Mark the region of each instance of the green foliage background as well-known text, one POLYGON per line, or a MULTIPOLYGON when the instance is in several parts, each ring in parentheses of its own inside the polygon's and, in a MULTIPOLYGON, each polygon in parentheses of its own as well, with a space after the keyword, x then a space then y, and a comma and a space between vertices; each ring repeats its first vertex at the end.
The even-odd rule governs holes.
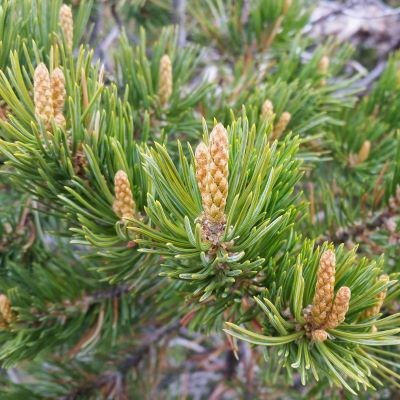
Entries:
POLYGON ((0 6, 0 133, 1 180, 0 235, 0 292, 9 296, 16 318, 11 326, 0 331, 1 399, 48 399, 309 398, 386 398, 394 395, 400 387, 399 241, 400 181, 400 93, 398 53, 390 54, 385 70, 371 88, 362 87, 362 76, 352 68, 353 48, 332 39, 316 44, 303 32, 312 11, 312 2, 301 0, 187 1, 184 15, 181 2, 152 0, 98 2, 89 0, 73 1, 74 49, 66 50, 59 20, 60 0, 4 0, 0 6), (198 218, 203 210, 195 174, 194 149, 201 140, 208 142, 209 133, 218 121, 226 126, 229 139, 229 188, 223 244, 215 254, 202 238, 198 218), (337 260, 336 289, 348 285, 353 293, 345 322, 329 332, 329 340, 315 344, 305 335, 303 309, 312 303, 320 254, 327 249, 335 250, 337 260), (51 133, 36 119, 33 98, 33 73, 39 63, 62 68, 66 79, 65 129, 53 125, 51 133), (204 353, 215 353, 233 372, 211 379, 200 389, 190 385, 197 367, 190 350, 201 344, 204 353), (122 168, 128 176, 139 214, 124 222, 113 211, 115 173, 122 168), (173 75, 172 94, 166 106, 159 99, 160 58, 166 53, 171 58, 173 75), (376 304, 376 295, 385 289, 389 290, 380 314, 364 320, 361 313, 376 304), (283 112, 291 113, 290 123, 276 141, 270 137, 283 112), (366 140, 372 145, 367 158, 359 163, 356 157, 366 140), (274 106, 273 118, 263 116, 262 105, 268 98, 274 106), (321 72, 318 64, 323 56, 329 57, 329 71, 321 72), (383 272, 390 275, 388 284, 376 281, 383 272), (174 341, 185 340, 186 346, 173 345, 174 341), (250 368, 252 379, 240 369, 250 368))

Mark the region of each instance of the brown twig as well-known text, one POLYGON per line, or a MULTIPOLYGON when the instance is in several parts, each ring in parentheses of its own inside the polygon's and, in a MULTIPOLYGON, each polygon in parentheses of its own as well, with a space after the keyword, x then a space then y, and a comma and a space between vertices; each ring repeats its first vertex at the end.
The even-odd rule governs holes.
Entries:
POLYGON ((91 305, 96 304, 108 299, 116 299, 120 297, 124 294, 132 290, 132 285, 123 284, 111 287, 96 291, 90 294, 84 294, 79 298, 72 301, 68 299, 59 304, 47 303, 47 313, 39 312, 34 308, 31 309, 31 313, 39 320, 44 317, 50 315, 54 316, 58 318, 65 318, 65 308, 75 308, 81 310, 87 310, 91 305))
POLYGON ((116 366, 115 371, 107 371, 97 376, 90 375, 89 380, 82 382, 68 394, 57 398, 60 400, 75 400, 83 398, 95 390, 106 390, 110 388, 114 388, 117 383, 119 387, 118 390, 114 390, 112 398, 116 400, 123 400, 128 399, 127 395, 124 390, 124 384, 125 378, 129 371, 137 367, 143 359, 150 351, 153 344, 157 343, 163 338, 180 327, 179 321, 175 321, 158 329, 144 342, 144 344, 133 351, 123 358, 116 366))
POLYGON ((400 212, 400 207, 395 208, 390 205, 387 208, 374 214, 366 221, 356 223, 353 225, 338 230, 333 234, 323 236, 317 241, 317 245, 321 244, 325 241, 330 241, 337 245, 344 243, 348 243, 353 241, 360 242, 356 239, 361 237, 363 242, 373 244, 369 239, 369 236, 375 231, 383 228, 388 230, 392 235, 393 233, 388 226, 388 222, 394 217, 399 216, 400 212))

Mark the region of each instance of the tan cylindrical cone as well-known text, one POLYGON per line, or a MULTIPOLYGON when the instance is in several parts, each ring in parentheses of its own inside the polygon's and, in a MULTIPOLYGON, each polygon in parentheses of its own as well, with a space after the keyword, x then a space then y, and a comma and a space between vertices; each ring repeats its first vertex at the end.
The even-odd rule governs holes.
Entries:
POLYGON ((314 297, 311 312, 313 320, 316 325, 321 325, 326 321, 331 310, 334 297, 335 273, 335 269, 336 261, 334 251, 328 250, 321 254, 314 297))
POLYGON ((53 111, 52 96, 52 92, 50 76, 49 72, 45 64, 41 63, 35 68, 34 79, 34 94, 35 114, 38 119, 43 122, 46 128, 50 130, 52 119, 54 115, 53 111))
POLYGON ((70 6, 63 4, 60 9, 59 16, 59 22, 64 38, 66 46, 69 51, 71 51, 73 47, 73 19, 72 10, 70 6))
POLYGON ((160 100, 161 105, 164 106, 167 104, 172 94, 173 84, 172 68, 172 64, 169 56, 166 54, 160 59, 159 82, 159 89, 158 93, 160 100))
POLYGON ((121 218, 133 218, 136 212, 136 205, 133 198, 128 177, 124 171, 120 170, 116 173, 114 180, 115 197, 113 209, 117 216, 121 218))
POLYGON ((351 296, 351 292, 350 288, 344 286, 339 289, 337 293, 333 304, 332 309, 328 317, 326 322, 323 327, 325 329, 333 329, 340 325, 345 319, 346 314, 348 310, 351 296))

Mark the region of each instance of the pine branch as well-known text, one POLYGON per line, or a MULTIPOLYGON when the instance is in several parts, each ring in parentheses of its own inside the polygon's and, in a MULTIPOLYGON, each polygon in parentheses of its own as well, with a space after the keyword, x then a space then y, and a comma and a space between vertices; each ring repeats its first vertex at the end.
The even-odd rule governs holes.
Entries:
POLYGON ((179 321, 176 321, 159 328, 149 335, 141 346, 125 356, 115 365, 112 372, 103 372, 97 376, 90 377, 91 379, 87 382, 80 382, 78 387, 74 388, 69 394, 59 397, 59 400, 73 400, 81 398, 81 396, 89 396, 93 391, 97 391, 101 388, 113 388, 120 386, 120 389, 114 392, 115 399, 123 399, 128 398, 124 388, 123 383, 127 374, 130 373, 130 370, 138 367, 143 358, 147 356, 153 344, 157 343, 170 334, 177 330, 180 325, 179 321))
POLYGON ((398 235, 400 163, 398 54, 391 57, 366 97, 360 85, 367 84, 376 71, 362 79, 349 60, 359 54, 331 39, 319 44, 304 35, 309 13, 308 3, 300 0, 221 1, 211 0, 202 5, 182 1, 111 2, 109 18, 101 20, 107 34, 98 45, 107 61, 104 67, 93 61, 93 50, 77 46, 85 35, 93 1, 82 1, 71 7, 58 0, 6 0, 0 7, 0 170, 10 179, 1 195, 0 359, 5 367, 18 364, 32 381, 1 385, 10 398, 129 398, 131 385, 138 393, 154 397, 155 387, 168 397, 176 394, 165 389, 170 381, 195 370, 197 363, 176 367, 176 360, 189 355, 172 348, 178 344, 193 350, 205 365, 218 356, 217 375, 205 367, 209 387, 202 395, 210 397, 262 397, 273 389, 280 396, 332 397, 343 390, 344 396, 368 395, 380 385, 399 386, 400 315, 393 313, 398 295, 398 235), (228 343, 213 335, 207 343, 188 342, 192 337, 180 337, 182 325, 198 332, 220 332, 224 320, 228 343), (248 364, 235 362, 233 355, 248 356, 236 339, 257 345, 248 364), (333 245, 349 240, 359 241, 360 252, 333 245), (155 348, 157 360, 141 375, 155 348), (179 29, 164 27, 174 17, 179 29), (268 355, 268 365, 262 365, 261 351, 268 355), (156 370, 172 360, 172 368, 156 370))
MULTIPOLYGON (((373 215, 369 215, 367 220, 340 229, 332 235, 324 236, 318 240, 317 244, 320 245, 326 240, 338 245, 344 243, 367 243, 371 240, 369 238, 374 235, 376 231, 384 229, 383 230, 387 231, 390 237, 390 242, 397 242, 399 238, 396 229, 396 225, 395 218, 399 217, 400 208, 399 195, 390 199, 389 200, 389 204, 386 208, 376 211, 373 215)), ((380 247, 376 249, 380 254, 382 250, 380 247)))

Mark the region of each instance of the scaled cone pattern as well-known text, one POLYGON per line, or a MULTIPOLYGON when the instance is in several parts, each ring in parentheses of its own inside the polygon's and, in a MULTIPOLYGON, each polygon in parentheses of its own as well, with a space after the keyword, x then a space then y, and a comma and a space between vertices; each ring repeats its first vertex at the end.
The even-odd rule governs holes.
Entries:
POLYGON ((172 94, 173 81, 172 72, 172 64, 169 56, 166 54, 160 59, 159 82, 159 91, 158 93, 160 100, 161 105, 164 106, 167 104, 172 94))
POLYGON ((323 327, 326 329, 333 329, 340 325, 345 319, 346 314, 348 310, 351 296, 351 292, 349 288, 344 286, 339 289, 337 293, 333 304, 332 309, 328 316, 327 320, 323 327))
POLYGON ((53 108, 54 116, 56 124, 65 127, 65 119, 63 115, 66 94, 65 85, 65 78, 63 72, 59 67, 53 70, 51 77, 51 82, 52 94, 53 108))
POLYGON ((210 161, 210 155, 208 147, 202 142, 197 146, 195 154, 196 164, 196 177, 200 192, 201 193, 203 209, 206 210, 208 207, 209 202, 208 187, 208 168, 210 161))
POLYGON ((209 222, 216 223, 225 223, 225 209, 228 190, 228 137, 226 129, 219 123, 213 129, 210 136, 210 142, 208 148, 204 143, 200 143, 196 149, 195 158, 196 156, 196 176, 201 195, 205 217, 209 222))
POLYGON ((115 199, 113 205, 113 209, 116 215, 117 215, 121 218, 133 218, 135 214, 136 210, 136 205, 133 199, 132 192, 130 186, 129 180, 127 175, 124 171, 120 170, 116 174, 114 180, 115 195, 115 199))
POLYGON ((313 301, 312 312, 311 310, 313 321, 318 325, 322 325, 327 319, 333 303, 334 296, 335 274, 335 267, 336 261, 334 251, 328 250, 321 255, 317 278, 315 293, 313 301))
MULTIPOLYGON (((363 317, 365 318, 369 318, 375 316, 380 313, 381 308, 383 304, 387 294, 387 288, 384 289, 384 290, 378 293, 376 297, 377 301, 377 303, 365 311, 364 310, 363 317)), ((379 277, 379 282, 386 283, 389 281, 389 276, 385 274, 379 277)))
POLYGON ((65 88, 65 80, 64 75, 61 69, 57 68, 52 72, 51 77, 45 64, 41 63, 35 68, 34 79, 34 94, 35 114, 38 120, 42 120, 47 130, 51 130, 52 119, 59 126, 65 127, 66 123, 63 113, 66 93, 65 88))
POLYGON ((311 337, 313 341, 317 342, 321 342, 325 341, 328 337, 328 336, 327 332, 322 329, 318 329, 311 332, 311 337))
POLYGON ((59 16, 59 22, 64 38, 67 49, 71 51, 73 46, 73 19, 71 7, 64 4, 63 4, 60 9, 59 16))
POLYGON ((35 114, 38 119, 42 121, 47 129, 50 129, 53 116, 52 94, 51 83, 49 72, 45 64, 41 63, 35 68, 34 79, 34 92, 35 114))
POLYGON ((291 119, 291 114, 288 112, 283 112, 274 128, 272 135, 272 139, 275 140, 275 139, 279 139, 287 127, 291 119))
POLYGON ((318 268, 316 287, 313 302, 311 308, 311 318, 306 318, 307 325, 311 331, 311 339, 316 342, 323 342, 328 338, 327 329, 333 329, 340 325, 345 319, 349 306, 351 296, 351 292, 350 288, 344 286, 339 289, 334 297, 335 275, 335 269, 336 261, 334 251, 328 250, 321 255, 319 269, 318 268))

